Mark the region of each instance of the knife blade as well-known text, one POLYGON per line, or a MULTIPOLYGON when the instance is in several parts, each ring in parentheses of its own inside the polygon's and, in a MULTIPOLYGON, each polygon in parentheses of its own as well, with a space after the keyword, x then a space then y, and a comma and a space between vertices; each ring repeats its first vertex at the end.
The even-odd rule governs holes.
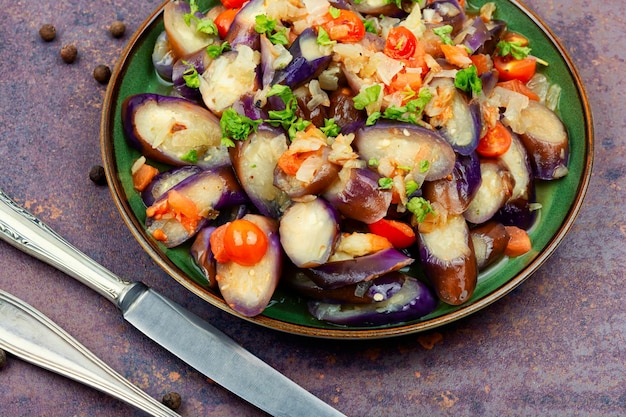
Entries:
POLYGON ((155 417, 177 417, 179 414, 160 403, 116 372, 63 329, 42 313, 22 300, 0 289, 0 348, 28 362, 82 383, 119 399, 155 417))
POLYGON ((223 387, 275 417, 336 417, 345 416, 246 350, 218 329, 141 282, 122 279, 96 262, 80 251, 44 223, 14 201, 0 189, 0 238, 19 249, 49 264, 91 288, 118 307, 127 321, 150 338, 191 366, 223 387))

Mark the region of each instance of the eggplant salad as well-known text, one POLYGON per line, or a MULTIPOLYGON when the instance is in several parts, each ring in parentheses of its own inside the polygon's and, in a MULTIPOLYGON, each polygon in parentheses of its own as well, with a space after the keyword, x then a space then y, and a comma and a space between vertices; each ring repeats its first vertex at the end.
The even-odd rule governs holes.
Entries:
POLYGON ((152 55, 154 69, 170 94, 142 93, 125 98, 121 107, 123 130, 128 143, 142 153, 131 168, 132 183, 146 205, 146 232, 167 249, 183 245, 212 288, 237 313, 251 318, 264 312, 279 284, 305 300, 312 316, 326 323, 354 326, 392 325, 423 318, 443 303, 457 307, 471 300, 481 272, 533 250, 529 230, 542 209, 534 194, 537 182, 557 180, 568 173, 568 133, 557 112, 560 89, 541 72, 549 63, 532 54, 532 45, 523 34, 511 31, 492 2, 477 8, 462 0, 224 0, 206 12, 195 1, 174 0, 163 6, 163 32, 157 37, 152 55))

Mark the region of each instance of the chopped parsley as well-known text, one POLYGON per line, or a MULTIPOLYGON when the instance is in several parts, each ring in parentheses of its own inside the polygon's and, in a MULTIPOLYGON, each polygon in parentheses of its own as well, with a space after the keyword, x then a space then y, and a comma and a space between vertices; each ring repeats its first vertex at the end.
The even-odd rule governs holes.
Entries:
POLYGON ((289 42, 286 33, 286 28, 276 31, 277 21, 268 17, 266 14, 262 14, 255 17, 255 24, 254 28, 257 33, 265 35, 271 43, 276 44, 287 45, 289 42))
POLYGON ((220 44, 216 44, 207 46, 206 50, 208 55, 212 58, 216 58, 222 54, 224 52, 231 50, 230 44, 226 41, 224 41, 224 42, 220 44))
POLYGON ((393 185, 393 178, 383 177, 378 180, 379 189, 391 189, 393 185))
POLYGON ((359 110, 362 110, 369 105, 377 101, 380 95, 382 88, 380 84, 376 84, 366 88, 358 94, 353 98, 354 103, 354 107, 359 110))
POLYGON ((276 84, 272 86, 267 94, 267 97, 276 96, 282 100, 286 108, 282 110, 269 110, 268 115, 269 119, 265 121, 274 126, 282 126, 288 133, 290 139, 294 139, 297 131, 303 131, 311 122, 298 117, 296 113, 297 107, 297 100, 290 87, 284 85, 276 84))
POLYGON ((200 81, 199 74, 197 70, 194 65, 184 60, 181 62, 188 67, 185 70, 182 75, 184 81, 187 87, 196 89, 200 87, 200 81))
POLYGON ((405 192, 407 196, 411 196, 414 193, 419 189, 419 185, 416 181, 412 180, 410 180, 405 183, 405 192))
POLYGON ((325 117, 324 122, 324 126, 319 128, 326 136, 331 137, 335 137, 339 134, 341 130, 340 126, 336 124, 335 119, 326 119, 325 117))
POLYGON ((472 65, 464 69, 458 71, 455 77, 454 82, 455 87, 459 89, 468 93, 472 92, 479 95, 482 91, 482 83, 481 79, 477 76, 477 70, 476 66, 472 65))
POLYGON ((448 45, 454 45, 454 43, 450 35, 453 31, 453 27, 450 25, 445 25, 439 27, 433 28, 433 33, 437 35, 441 40, 443 44, 448 45))
POLYGON ((181 157, 181 160, 192 163, 197 163, 198 159, 198 155, 197 150, 193 149, 189 151, 186 154, 181 157))
POLYGON ((408 202, 406 206, 407 210, 411 212, 419 223, 423 222, 428 214, 436 214, 429 201, 421 197, 411 197, 408 202))
POLYGON ((196 14, 199 10, 196 0, 190 0, 189 3, 190 8, 190 12, 184 15, 183 18, 188 27, 190 26, 192 21, 196 24, 196 31, 206 34, 211 35, 217 35, 218 31, 217 27, 213 20, 209 18, 205 18, 201 19, 196 16, 196 14))
POLYGON ((331 17, 335 19, 339 17, 341 12, 339 11, 341 10, 335 7, 331 6, 329 8, 329 13, 331 16, 331 17))
POLYGON ((531 51, 531 48, 522 46, 521 42, 517 41, 513 42, 501 41, 497 43, 497 49, 499 54, 503 57, 510 55, 517 60, 521 60, 527 58, 531 51))
POLYGON ((419 164, 419 172, 422 173, 426 173, 428 170, 430 166, 430 161, 426 160, 422 160, 419 164))
POLYGON ((370 33, 377 34, 377 31, 376 26, 373 20, 367 19, 362 20, 363 23, 365 28, 365 31, 370 33))
POLYGON ((318 30, 317 38, 316 40, 318 45, 324 46, 328 46, 336 44, 336 41, 331 40, 331 39, 327 31, 321 27, 319 27, 318 30))
POLYGON ((253 120, 245 116, 240 114, 232 108, 228 108, 223 113, 220 120, 220 124, 222 131, 222 146, 235 147, 234 140, 246 140, 251 133, 256 132, 258 125, 263 121, 259 120, 253 120))
POLYGON ((381 117, 387 119, 400 121, 415 124, 419 124, 423 110, 428 103, 432 98, 432 94, 428 88, 422 88, 419 93, 417 98, 409 101, 403 106, 389 106, 384 112, 373 117, 376 113, 369 117, 366 124, 370 122, 370 118, 374 122, 381 117))

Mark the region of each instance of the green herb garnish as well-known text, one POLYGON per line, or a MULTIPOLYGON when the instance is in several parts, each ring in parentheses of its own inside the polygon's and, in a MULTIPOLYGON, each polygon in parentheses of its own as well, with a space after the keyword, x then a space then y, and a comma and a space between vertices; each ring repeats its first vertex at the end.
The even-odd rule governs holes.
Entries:
POLYGON ((208 55, 212 58, 216 58, 222 54, 223 52, 230 51, 231 49, 230 45, 226 40, 222 43, 217 45, 211 45, 207 46, 206 50, 208 55))
POLYGON ((362 110, 369 105, 377 101, 380 95, 382 88, 380 84, 376 84, 366 88, 358 94, 353 98, 354 103, 354 107, 359 110, 362 110))
POLYGON ((454 82, 455 87, 463 91, 468 92, 472 92, 479 95, 482 91, 482 83, 481 79, 477 76, 477 70, 476 66, 472 65, 464 69, 458 71, 455 77, 454 82))
POLYGON ((263 121, 259 120, 253 120, 244 115, 240 114, 232 108, 228 108, 223 113, 220 120, 220 124, 222 131, 222 146, 234 147, 234 143, 233 140, 246 140, 251 133, 256 131, 257 127, 263 121))
POLYGON ((324 119, 324 126, 319 129, 328 137, 335 137, 339 134, 341 130, 340 126, 336 124, 335 119, 324 119))
POLYGON ((383 177, 378 180, 379 189, 391 189, 393 185, 393 178, 383 177))
POLYGON ((445 25, 439 27, 433 28, 433 33, 435 33, 441 40, 443 44, 450 45, 454 45, 454 43, 450 35, 453 31, 453 27, 450 25, 445 25))
POLYGON ((416 220, 420 223, 424 221, 427 215, 431 213, 436 214, 429 201, 421 197, 412 197, 407 203, 406 208, 415 216, 416 220))
POLYGON ((500 55, 503 57, 510 55, 517 60, 521 60, 527 57, 531 53, 531 48, 526 46, 522 46, 521 42, 517 41, 511 42, 504 41, 500 41, 497 45, 497 49, 500 55))

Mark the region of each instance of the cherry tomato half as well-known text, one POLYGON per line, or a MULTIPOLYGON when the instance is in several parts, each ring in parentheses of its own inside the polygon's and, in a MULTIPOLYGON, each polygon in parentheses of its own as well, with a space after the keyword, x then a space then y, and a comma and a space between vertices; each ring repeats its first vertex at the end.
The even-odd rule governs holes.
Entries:
POLYGON ((234 20, 237 13, 238 13, 239 9, 227 9, 222 12, 215 18, 214 22, 218 29, 218 33, 222 39, 226 36, 231 25, 234 20))
POLYGON ((414 56, 417 46, 417 40, 414 34, 408 29, 402 26, 398 26, 391 29, 388 34, 385 45, 384 52, 387 56, 396 59, 408 59, 414 56))
POLYGON ((385 237, 395 248, 406 248, 414 244, 416 240, 416 236, 414 230, 406 223, 396 220, 382 219, 380 220, 368 225, 370 232, 379 236, 385 237))
POLYGON ((496 157, 502 155, 510 148, 512 141, 512 136, 508 129, 500 122, 498 121, 494 127, 488 130, 486 134, 480 139, 476 150, 478 154, 487 157, 496 157))
POLYGON ((339 12, 339 16, 334 18, 329 14, 326 22, 321 25, 328 34, 331 40, 347 43, 352 43, 360 41, 365 35, 365 26, 357 14, 348 10, 341 9, 339 12))
POLYGON ((261 228, 251 221, 243 219, 238 219, 228 223, 223 237, 224 247, 229 259, 241 265, 248 266, 254 265, 260 261, 266 253, 268 245, 268 241, 267 237, 261 228))
POLYGON ((507 81, 517 79, 526 84, 535 74, 536 70, 536 58, 529 57, 519 60, 515 59, 510 56, 503 57, 501 56, 495 56, 493 59, 494 68, 498 71, 500 81, 507 81))
POLYGON ((226 8, 229 9, 237 9, 242 7, 244 3, 245 3, 249 0, 221 0, 222 5, 226 8))

